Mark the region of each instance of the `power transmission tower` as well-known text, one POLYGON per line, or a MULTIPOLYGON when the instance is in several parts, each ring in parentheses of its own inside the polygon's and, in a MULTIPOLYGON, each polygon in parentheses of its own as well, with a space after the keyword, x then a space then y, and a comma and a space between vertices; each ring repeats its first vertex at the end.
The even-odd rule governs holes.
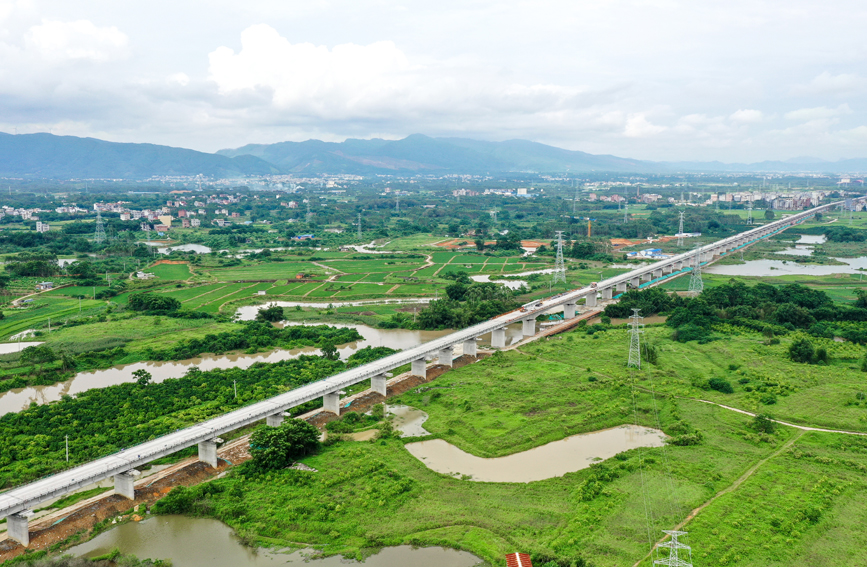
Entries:
POLYGON ((552 285, 561 282, 566 283, 566 274, 563 253, 563 231, 557 231, 557 247, 555 265, 555 269, 552 278, 552 285))
POLYGON ((400 211, 400 206, 399 195, 397 195, 396 198, 396 202, 395 211, 399 213, 400 211))
POLYGON ((627 367, 640 369, 641 360, 640 349, 640 336, 643 331, 643 317, 639 316, 640 309, 633 307, 633 313, 629 327, 630 343, 627 367))
POLYGON ((624 224, 628 222, 628 202, 626 203, 624 203, 624 215, 623 220, 624 224))
POLYGON ((579 187, 576 184, 575 189, 575 195, 573 201, 572 215, 574 216, 576 212, 576 207, 578 200, 579 187))
POLYGON ((701 247, 699 246, 696 251, 694 266, 691 273, 688 290, 688 294, 693 297, 697 296, 703 292, 703 283, 701 271, 701 247))
POLYGON ((676 567, 692 567, 691 558, 691 548, 678 540, 679 537, 686 536, 688 532, 672 530, 662 530, 671 537, 670 541, 660 543, 657 547, 657 559, 653 561, 653 565, 660 565, 676 567), (665 548, 669 550, 667 556, 662 557, 660 553, 660 548, 665 548), (685 557, 680 557, 682 553, 685 557))
POLYGON ((310 208, 310 203, 309 199, 307 200, 306 201, 306 206, 307 210, 306 215, 306 222, 309 224, 311 222, 312 214, 310 208))
POLYGON ((101 216, 101 212, 97 208, 96 228, 94 241, 98 244, 102 244, 106 239, 105 232, 101 216))
POLYGON ((362 237, 362 231, 361 216, 361 212, 359 212, 358 215, 357 228, 357 232, 359 241, 362 237))
POLYGON ((751 199, 748 204, 748 210, 747 225, 752 225, 753 223, 753 213, 752 215, 753 207, 753 203, 751 199))
POLYGON ((680 211, 679 216, 679 227, 677 237, 678 235, 677 246, 681 248, 683 244, 684 222, 684 211, 680 211))

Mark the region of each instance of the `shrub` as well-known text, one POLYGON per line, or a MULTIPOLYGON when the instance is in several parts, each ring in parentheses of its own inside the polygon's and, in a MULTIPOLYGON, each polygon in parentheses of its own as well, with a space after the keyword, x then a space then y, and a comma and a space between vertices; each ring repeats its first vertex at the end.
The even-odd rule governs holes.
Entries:
POLYGON ((723 393, 730 394, 734 392, 732 385, 726 380, 718 377, 713 377, 708 382, 709 387, 712 389, 723 393))
POLYGON ((776 424, 773 420, 772 417, 766 414, 757 414, 754 418, 751 424, 752 429, 762 433, 773 434, 776 428, 776 424))
POLYGON ((802 338, 793 342, 788 351, 789 357, 792 361, 802 363, 812 363, 815 353, 812 343, 808 339, 802 338))
POLYGON ((319 447, 319 432, 316 427, 305 421, 297 419, 291 419, 286 421, 278 427, 262 426, 254 432, 250 439, 250 452, 253 458, 254 467, 263 470, 277 470, 285 468, 293 464, 297 459, 314 451, 319 447))

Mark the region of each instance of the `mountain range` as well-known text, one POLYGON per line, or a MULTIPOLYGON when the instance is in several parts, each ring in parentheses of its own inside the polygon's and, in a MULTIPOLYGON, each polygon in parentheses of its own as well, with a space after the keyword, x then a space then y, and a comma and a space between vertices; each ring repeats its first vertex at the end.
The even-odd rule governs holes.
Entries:
POLYGON ((745 164, 714 162, 653 162, 568 150, 525 140, 491 142, 460 138, 436 138, 415 134, 400 140, 351 139, 338 143, 315 140, 246 145, 235 149, 224 149, 212 154, 188 149, 150 144, 118 143, 94 139, 43 133, 15 135, 0 133, 0 177, 47 178, 60 179, 79 178, 144 179, 154 176, 185 176, 230 177, 284 173, 301 175, 336 174, 376 175, 381 174, 411 175, 424 174, 495 174, 524 172, 545 173, 579 173, 600 172, 633 173, 719 172, 850 173, 867 171, 867 159, 853 159, 830 162, 808 157, 745 164))

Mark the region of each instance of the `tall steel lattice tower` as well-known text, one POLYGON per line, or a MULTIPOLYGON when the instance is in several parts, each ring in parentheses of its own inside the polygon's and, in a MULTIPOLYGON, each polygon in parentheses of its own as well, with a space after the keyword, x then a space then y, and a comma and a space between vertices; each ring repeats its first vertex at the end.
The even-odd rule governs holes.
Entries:
POLYGON ((644 326, 643 321, 643 317, 639 316, 640 309, 633 307, 633 313, 629 326, 630 346, 627 367, 640 369, 641 360, 640 349, 640 336, 643 331, 644 326))
POLYGON ((753 203, 751 199, 748 205, 748 215, 746 224, 748 225, 752 225, 753 223, 753 203))
POLYGON ((357 222, 357 236, 359 240, 362 238, 362 217, 361 212, 358 213, 357 222))
POLYGON ((699 246, 696 252, 694 263, 689 283, 688 294, 694 297, 697 296, 703 292, 703 281, 701 271, 701 247, 699 246))
POLYGON ((672 530, 662 530, 671 537, 670 541, 660 543, 657 547, 657 558, 653 562, 654 565, 660 565, 676 567, 692 567, 691 556, 691 547, 679 541, 679 537, 686 536, 688 532, 672 530), (669 549, 668 554, 663 557, 660 551, 662 549, 669 549))
POLYGON ((845 207, 849 214, 848 216, 849 224, 851 225, 853 221, 853 217, 854 205, 853 199, 847 198, 845 201, 845 207))
POLYGON ((309 224, 311 222, 312 214, 310 208, 310 203, 309 199, 307 200, 306 201, 305 199, 307 212, 306 213, 306 222, 309 224))
POLYGON ((624 203, 624 215, 623 222, 626 223, 628 222, 628 202, 626 203, 624 203))
POLYGON ((563 254, 563 231, 557 231, 557 247, 554 274, 552 276, 552 285, 561 282, 566 283, 566 273, 563 254))
POLYGON ((101 212, 97 209, 96 226, 95 235, 94 239, 97 244, 103 244, 106 239, 106 236, 101 216, 101 212))
POLYGON ((399 195, 397 195, 396 198, 396 202, 395 211, 399 213, 400 211, 400 204, 399 195))
POLYGON ((684 222, 684 216, 685 212, 681 211, 679 214, 679 227, 677 236, 678 236, 677 244, 678 248, 683 246, 684 222))

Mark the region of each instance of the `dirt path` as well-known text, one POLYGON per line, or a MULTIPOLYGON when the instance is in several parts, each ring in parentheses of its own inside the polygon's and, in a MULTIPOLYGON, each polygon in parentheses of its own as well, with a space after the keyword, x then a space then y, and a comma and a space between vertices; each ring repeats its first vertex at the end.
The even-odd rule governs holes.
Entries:
POLYGON ((400 284, 396 284, 398 285, 395 285, 385 292, 385 295, 389 295, 400 287, 400 284))
MULTIPOLYGON (((859 432, 821 428, 799 425, 775 419, 770 419, 775 423, 803 431, 809 431, 824 432, 860 436, 867 436, 867 432, 859 432)), ((714 402, 697 398, 682 397, 681 399, 688 399, 712 405, 753 417, 757 415, 755 413, 714 402)))
POLYGON ((449 261, 444 264, 433 274, 435 278, 445 267, 446 267, 450 264, 451 264, 454 259, 458 256, 456 255, 449 259, 449 261))
POLYGON ((306 297, 310 295, 312 292, 317 290, 325 285, 325 283, 323 283, 318 286, 310 290, 301 297, 306 297))
MULTIPOLYGON (((674 528, 674 530, 681 530, 702 511, 715 501, 726 494, 730 493, 737 489, 763 465, 771 459, 776 457, 788 449, 807 432, 802 429, 776 451, 770 455, 758 461, 752 466, 740 477, 727 487, 717 493, 698 507, 691 511, 689 515, 674 528)), ((666 536, 657 541, 649 552, 632 566, 637 567, 644 561, 650 557, 654 549, 670 537, 666 536)))
POLYGON ((214 292, 218 291, 227 287, 228 287, 228 284, 222 286, 215 289, 209 290, 203 293, 196 296, 190 298, 186 300, 182 301, 182 303, 185 303, 191 301, 208 294, 214 292))

